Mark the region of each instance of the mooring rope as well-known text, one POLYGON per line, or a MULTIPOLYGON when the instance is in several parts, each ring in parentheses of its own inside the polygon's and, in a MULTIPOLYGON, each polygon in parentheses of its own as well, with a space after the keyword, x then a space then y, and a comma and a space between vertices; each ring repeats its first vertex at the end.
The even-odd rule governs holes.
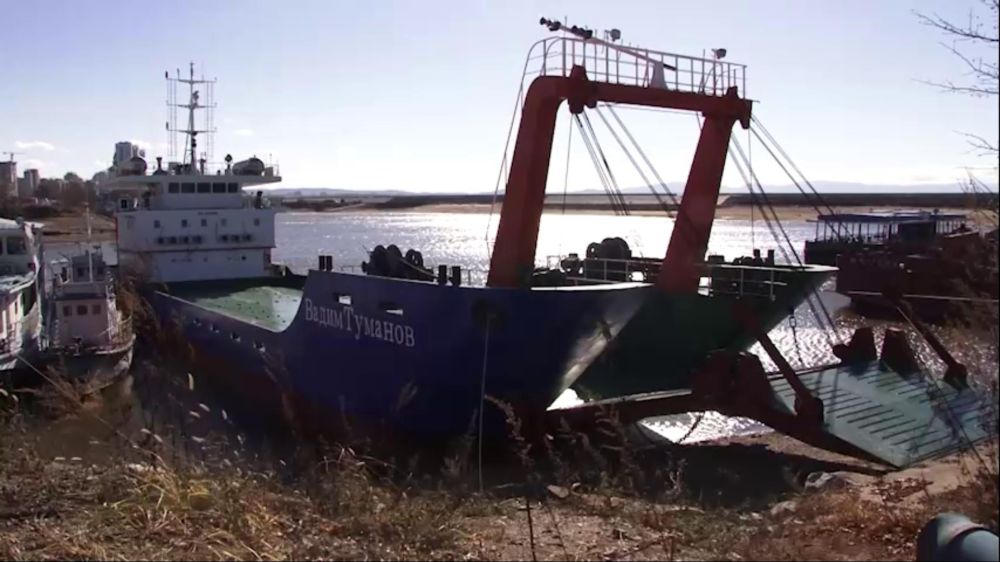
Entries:
POLYGON ((480 493, 484 492, 483 465, 483 428, 484 410, 486 391, 486 379, 488 367, 488 349, 491 323, 493 318, 491 314, 487 314, 484 340, 483 361, 481 375, 478 420, 477 454, 478 472, 478 481, 480 493))

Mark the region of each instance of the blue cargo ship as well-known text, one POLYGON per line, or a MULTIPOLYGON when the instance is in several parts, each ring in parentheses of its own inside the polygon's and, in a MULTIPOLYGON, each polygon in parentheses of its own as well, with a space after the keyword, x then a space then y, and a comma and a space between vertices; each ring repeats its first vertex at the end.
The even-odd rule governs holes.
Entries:
POLYGON ((434 440, 459 436, 482 424, 482 433, 497 437, 508 430, 500 402, 525 415, 544 410, 605 350, 653 289, 645 284, 629 282, 584 286, 510 288, 462 285, 461 275, 433 277, 422 267, 417 279, 338 272, 320 255, 319 266, 302 276, 272 262, 275 211, 261 191, 249 195, 246 190, 280 181, 276 170, 255 157, 237 163, 227 156, 225 166, 214 170, 197 151, 199 135, 195 121, 202 89, 210 92, 211 83, 194 77, 193 66, 188 76, 169 79, 189 88, 189 102, 177 105, 188 110, 184 161, 163 163, 161 158, 149 174, 141 156, 121 163, 106 188, 117 192, 116 231, 120 270, 142 280, 161 326, 175 326, 190 344, 200 370, 251 403, 290 398, 300 413, 323 423, 434 440))
POLYGON ((185 138, 183 158, 147 173, 144 159, 131 158, 110 185, 132 193, 118 201, 117 238, 121 267, 144 279, 161 325, 178 327, 206 373, 249 402, 276 402, 324 425, 433 440, 480 432, 487 438, 506 435, 509 410, 530 424, 579 379, 609 395, 660 390, 680 385, 706 354, 718 348, 745 348, 750 342, 732 312, 735 301, 751 299, 768 327, 779 321, 833 270, 754 265, 738 267, 704 261, 731 132, 736 122, 748 128, 751 102, 742 96, 744 66, 611 44, 575 27, 569 35, 548 38, 534 45, 523 76, 534 76, 524 96, 489 273, 484 286, 463 286, 461 272, 427 268, 419 251, 379 245, 370 254, 361 274, 336 271, 330 256, 318 256, 317 266, 302 276, 272 262, 275 211, 260 189, 250 196, 245 190, 281 181, 276 169, 254 157, 213 170, 197 151, 199 134, 211 134, 211 116, 202 130, 196 126, 196 111, 214 106, 199 102, 201 89, 211 101, 212 82, 189 76, 168 79, 189 88, 187 103, 172 103, 188 111, 185 138), (698 111, 706 118, 665 258, 654 264, 639 264, 642 274, 596 278, 556 269, 538 270, 535 255, 557 112, 565 101, 574 118, 600 101, 698 111))

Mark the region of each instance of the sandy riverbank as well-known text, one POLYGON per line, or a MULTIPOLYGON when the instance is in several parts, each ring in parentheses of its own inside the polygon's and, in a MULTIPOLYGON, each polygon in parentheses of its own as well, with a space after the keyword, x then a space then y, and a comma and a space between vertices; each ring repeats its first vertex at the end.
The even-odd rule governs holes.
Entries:
MULTIPOLYGON (((69 212, 54 217, 36 220, 44 225, 43 236, 45 241, 54 242, 81 242, 87 240, 87 218, 82 212, 69 212)), ((91 239, 96 242, 115 240, 115 225, 114 220, 103 215, 91 214, 90 221, 91 239)))

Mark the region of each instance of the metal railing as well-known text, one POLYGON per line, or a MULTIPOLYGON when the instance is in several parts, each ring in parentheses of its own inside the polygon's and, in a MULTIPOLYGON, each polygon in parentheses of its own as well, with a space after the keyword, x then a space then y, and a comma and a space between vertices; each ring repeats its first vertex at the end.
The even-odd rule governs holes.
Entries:
MULTIPOLYGON (((793 266, 742 265, 705 262, 703 266, 702 275, 699 285, 699 291, 709 295, 727 295, 765 297, 774 300, 777 293, 789 285, 781 279, 782 274, 796 270, 793 266)), ((582 275, 568 275, 568 279, 577 284, 595 284, 630 281, 652 283, 658 275, 661 263, 659 259, 617 259, 591 258, 577 258, 582 275)), ((561 269, 566 256, 547 256, 547 267, 561 269)))
POLYGON ((585 40, 581 38, 556 36, 544 39, 534 44, 529 52, 525 76, 561 76, 568 77, 572 68, 578 65, 584 67, 590 80, 615 84, 646 87, 658 87, 671 90, 721 96, 731 87, 736 86, 741 96, 746 98, 746 65, 728 62, 713 58, 695 57, 594 40, 585 40))
MULTIPOLYGON (((203 166, 197 163, 190 169, 188 164, 184 164, 175 169, 168 169, 170 163, 164 162, 162 168, 172 176, 184 176, 186 171, 199 175, 205 175, 216 176, 225 178, 242 177, 231 173, 230 164, 223 162, 206 162, 203 166)), ((127 169, 120 169, 115 177, 142 177, 156 171, 156 165, 147 163, 147 168, 144 174, 135 173, 127 169)), ((280 176, 280 169, 278 163, 265 163, 265 168, 263 173, 259 176, 248 176, 251 177, 271 177, 280 176)))
MULTIPOLYGON (((463 267, 461 271, 462 281, 463 286, 480 286, 485 285, 488 275, 488 269, 470 268, 463 267)), ((338 272, 356 274, 362 275, 365 274, 360 265, 350 264, 344 264, 334 267, 338 272)), ((449 272, 449 281, 450 279, 450 270, 449 272)))
MULTIPOLYGON (((774 300, 777 293, 789 286, 781 277, 800 268, 792 266, 760 266, 704 263, 698 291, 708 295, 763 297, 774 300)), ((624 282, 654 282, 660 266, 660 260, 642 259, 617 259, 587 258, 589 267, 586 271, 587 275, 567 275, 567 280, 573 285, 602 284, 624 282)), ((488 269, 462 268, 463 286, 484 286, 488 276, 488 269)), ((340 273, 364 274, 360 265, 344 264, 334 267, 340 273)), ((547 268, 562 270, 561 263, 565 256, 547 256, 546 263, 547 268)), ((581 269, 584 260, 580 259, 581 269)))

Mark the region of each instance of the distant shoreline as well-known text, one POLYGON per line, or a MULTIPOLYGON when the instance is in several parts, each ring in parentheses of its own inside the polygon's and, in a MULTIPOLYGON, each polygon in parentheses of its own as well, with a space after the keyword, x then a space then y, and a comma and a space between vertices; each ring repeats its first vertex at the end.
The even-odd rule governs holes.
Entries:
MULTIPOLYGON (((502 201, 492 205, 488 202, 441 202, 437 197, 434 201, 412 201, 405 205, 397 203, 387 205, 383 202, 357 202, 331 207, 312 205, 307 208, 281 207, 282 212, 331 214, 340 213, 363 214, 375 215, 388 213, 471 214, 501 213, 502 201)), ((45 240, 56 242, 81 242, 87 239, 85 218, 81 212, 61 214, 55 217, 36 220, 43 224, 45 240)), ((988 221, 973 205, 965 206, 888 205, 882 204, 852 205, 837 204, 828 200, 836 212, 865 212, 895 208, 918 209, 967 214, 971 223, 987 225, 988 221)), ((614 209, 606 202, 568 203, 550 199, 544 206, 543 214, 604 215, 614 215, 614 209)), ((715 218, 721 220, 764 220, 759 208, 749 203, 727 201, 716 208, 715 218)), ((817 213, 813 206, 782 204, 774 204, 774 211, 780 221, 800 221, 815 220, 817 213)), ((91 239, 96 242, 114 240, 115 232, 114 219, 95 213, 91 215, 91 239)), ((651 217, 666 217, 666 212, 657 206, 648 204, 630 205, 630 214, 634 216, 651 217)), ((675 215, 676 209, 670 208, 670 216, 675 215)), ((942 199, 935 202, 949 202, 942 199)))
MULTIPOLYGON (((284 212, 334 214, 338 213, 361 214, 404 214, 409 213, 472 214, 485 214, 491 211, 498 215, 502 207, 499 203, 494 207, 489 204, 471 203, 457 204, 439 203, 406 207, 381 208, 373 205, 361 204, 321 210, 307 209, 285 208, 284 212)), ((714 218, 722 220, 764 220, 759 209, 751 205, 718 206, 714 218)), ((609 207, 584 207, 567 205, 564 211, 561 205, 547 204, 543 209, 543 214, 604 215, 614 215, 614 210, 609 207)), ((816 219, 817 211, 812 207, 783 205, 773 207, 780 221, 803 221, 816 219)), ((838 206, 834 211, 841 212, 866 212, 886 208, 881 206, 838 206)), ((639 209, 630 211, 631 216, 655 217, 666 215, 662 209, 639 209)), ((969 215, 970 220, 974 220, 975 209, 952 207, 937 208, 942 212, 964 213, 969 215)), ((670 210, 670 216, 674 215, 676 211, 670 210)), ((920 208, 924 210, 932 210, 932 208, 920 208)))
MULTIPOLYGON (((962 212, 971 214, 975 209, 997 209, 997 193, 977 194, 953 192, 949 193, 843 193, 821 194, 821 199, 799 193, 767 194, 767 201, 783 219, 804 220, 816 218, 817 206, 824 210, 829 206, 836 212, 866 212, 874 210, 915 209, 962 212)), ((362 194, 355 196, 299 199, 287 198, 275 198, 281 206, 290 211, 345 212, 380 212, 475 213, 496 211, 502 206, 503 194, 495 197, 491 194, 439 195, 422 194, 379 196, 372 194, 362 194)), ((583 214, 611 214, 616 211, 606 196, 598 194, 558 194, 547 194, 544 203, 544 213, 561 212, 583 214)), ((625 194, 623 197, 631 215, 658 216, 677 210, 677 201, 667 196, 656 197, 650 194, 625 194)), ((722 194, 718 199, 716 213, 717 218, 749 219, 760 214, 755 199, 748 194, 722 194)))

